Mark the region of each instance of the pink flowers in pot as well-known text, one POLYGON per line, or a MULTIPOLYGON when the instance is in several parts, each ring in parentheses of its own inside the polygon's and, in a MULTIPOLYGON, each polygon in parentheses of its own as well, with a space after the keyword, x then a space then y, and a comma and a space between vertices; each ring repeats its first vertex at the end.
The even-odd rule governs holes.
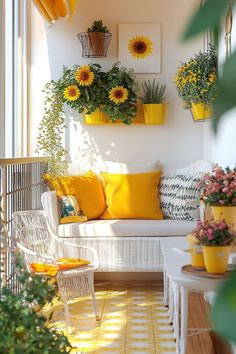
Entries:
POLYGON ((193 234, 199 241, 203 246, 227 246, 232 245, 236 238, 236 233, 232 228, 231 226, 226 223, 227 222, 220 220, 222 221, 214 221, 202 223, 203 222, 199 221, 196 228, 193 232, 193 234))
POLYGON ((233 170, 228 167, 224 169, 217 165, 215 165, 211 174, 207 173, 204 175, 202 181, 198 184, 202 189, 202 194, 204 203, 208 205, 229 206, 236 206, 236 166, 233 170))

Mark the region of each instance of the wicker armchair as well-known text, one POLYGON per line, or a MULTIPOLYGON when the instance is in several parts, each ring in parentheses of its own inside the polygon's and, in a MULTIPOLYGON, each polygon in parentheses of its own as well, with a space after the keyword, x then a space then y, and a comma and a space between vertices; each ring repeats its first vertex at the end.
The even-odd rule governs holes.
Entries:
POLYGON ((92 299, 93 303, 96 320, 100 320, 99 319, 94 288, 94 273, 99 265, 97 253, 95 249, 91 247, 77 245, 60 239, 53 233, 49 225, 45 212, 37 210, 38 211, 26 211, 16 212, 12 214, 13 223, 16 233, 17 245, 24 258, 28 270, 31 271, 31 263, 43 263, 57 266, 56 260, 60 258, 81 258, 90 261, 90 264, 68 270, 58 270, 56 277, 61 298, 63 302, 65 311, 65 315, 68 327, 71 327, 71 316, 69 313, 69 301, 80 296, 92 295, 92 299))

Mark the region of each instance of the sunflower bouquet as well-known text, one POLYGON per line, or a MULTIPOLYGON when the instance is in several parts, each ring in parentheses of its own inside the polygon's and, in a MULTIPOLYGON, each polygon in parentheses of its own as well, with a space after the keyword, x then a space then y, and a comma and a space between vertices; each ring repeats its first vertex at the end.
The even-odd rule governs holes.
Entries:
POLYGON ((63 101, 67 104, 72 108, 81 113, 85 112, 89 114, 93 112, 97 109, 101 107, 106 97, 105 89, 104 85, 105 79, 105 74, 101 70, 101 66, 98 64, 88 64, 90 65, 79 66, 75 66, 71 69, 63 68, 63 73, 62 77, 58 80, 57 85, 56 84, 58 93, 62 95, 63 101))
POLYGON ((215 51, 215 47, 212 45, 210 45, 208 50, 204 52, 201 51, 187 62, 182 64, 178 69, 176 73, 175 79, 175 83, 179 97, 183 100, 185 109, 191 108, 193 103, 202 103, 205 105, 209 105, 213 103, 216 93, 217 88, 216 81, 216 67, 217 63, 215 51))
POLYGON ((119 63, 115 63, 111 69, 111 70, 106 73, 106 81, 105 85, 106 97, 103 106, 103 111, 111 118, 112 122, 119 120, 126 124, 131 124, 132 120, 135 116, 137 111, 136 102, 137 104, 137 96, 135 92, 137 85, 133 71, 119 66, 119 63))

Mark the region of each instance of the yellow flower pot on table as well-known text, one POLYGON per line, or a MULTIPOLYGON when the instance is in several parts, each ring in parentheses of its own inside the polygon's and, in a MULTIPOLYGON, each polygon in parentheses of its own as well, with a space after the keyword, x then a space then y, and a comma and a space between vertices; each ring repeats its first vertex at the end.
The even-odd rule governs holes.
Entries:
POLYGON ((190 234, 186 236, 189 246, 189 251, 191 255, 191 263, 194 268, 199 269, 205 269, 205 266, 203 252, 203 248, 199 243, 199 242, 196 237, 192 234, 190 234))
POLYGON ((227 269, 229 254, 231 250, 232 246, 203 246, 203 248, 204 260, 207 272, 211 274, 224 274, 227 270, 227 269))

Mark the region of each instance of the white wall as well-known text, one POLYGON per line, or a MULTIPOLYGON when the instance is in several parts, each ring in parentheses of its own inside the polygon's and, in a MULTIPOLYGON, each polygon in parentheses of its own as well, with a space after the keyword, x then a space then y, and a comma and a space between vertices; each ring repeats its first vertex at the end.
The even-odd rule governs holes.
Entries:
MULTIPOLYGON (((162 26, 162 72, 156 75, 146 74, 137 74, 138 81, 155 77, 162 83, 167 84, 167 101, 169 105, 165 126, 146 126, 142 125, 122 126, 87 126, 82 124, 82 119, 75 113, 71 114, 67 109, 66 120, 68 128, 66 134, 66 147, 69 151, 71 160, 78 165, 82 161, 91 164, 101 160, 131 161, 145 163, 160 159, 166 167, 181 167, 204 157, 204 125, 209 123, 194 123, 189 112, 182 109, 173 81, 174 75, 179 62, 187 60, 199 50, 203 48, 203 38, 186 43, 180 43, 180 36, 190 15, 199 4, 199 0, 145 0, 122 0, 118 2, 106 0, 79 0, 78 8, 70 23, 65 20, 60 20, 50 27, 45 23, 32 4, 32 113, 33 127, 32 136, 37 136, 37 127, 42 114, 43 98, 41 91, 46 81, 59 78, 63 65, 69 66, 94 62, 100 63, 104 69, 110 68, 113 63, 118 60, 118 23, 159 22, 162 26), (96 19, 101 19, 109 28, 112 33, 112 39, 107 58, 101 59, 87 59, 81 57, 81 46, 75 34, 83 31, 96 19)), ((34 149, 35 143, 35 137, 32 142, 32 149, 34 149)))

